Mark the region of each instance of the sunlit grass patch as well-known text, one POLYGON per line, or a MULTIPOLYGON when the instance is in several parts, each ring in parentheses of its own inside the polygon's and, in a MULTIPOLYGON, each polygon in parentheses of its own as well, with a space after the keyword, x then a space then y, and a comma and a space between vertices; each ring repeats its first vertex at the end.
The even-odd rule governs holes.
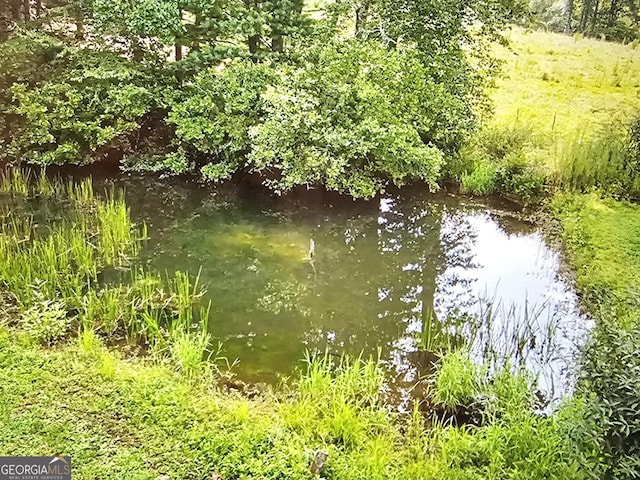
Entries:
POLYGON ((640 312, 640 308, 638 304, 640 279, 640 207, 632 203, 600 198, 597 194, 583 195, 562 194, 555 197, 552 203, 553 210, 562 223, 565 242, 571 261, 576 270, 578 286, 588 305, 595 310, 602 307, 612 309, 606 316, 611 316, 617 309, 621 318, 637 317, 640 312))
MULTIPOLYGON (((550 188, 588 189, 600 188, 609 193, 637 195, 638 183, 636 171, 628 172, 629 127, 638 116, 640 109, 640 51, 630 46, 545 32, 533 32, 515 28, 506 34, 511 43, 509 48, 497 47, 496 54, 504 61, 502 74, 491 94, 495 109, 493 116, 485 119, 483 127, 463 152, 463 172, 453 176, 470 193, 510 193, 527 200, 542 192, 542 181, 550 188), (515 178, 500 188, 494 174, 505 164, 504 145, 526 166, 527 176, 515 178), (518 132, 508 143, 504 144, 508 132, 518 132), (506 132, 499 137, 491 132, 506 132)), ((459 162, 452 162, 453 168, 460 170, 459 162)))

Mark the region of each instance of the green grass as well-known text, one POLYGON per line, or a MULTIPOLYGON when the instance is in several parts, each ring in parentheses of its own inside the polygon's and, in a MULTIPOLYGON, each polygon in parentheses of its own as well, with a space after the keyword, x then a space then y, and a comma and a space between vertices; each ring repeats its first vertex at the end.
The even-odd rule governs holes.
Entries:
POLYGON ((605 315, 615 314, 627 318, 639 318, 640 308, 638 304, 640 279, 640 206, 627 202, 601 198, 595 194, 583 195, 564 194, 555 196, 551 205, 556 216, 561 220, 564 238, 569 258, 576 271, 578 287, 593 313, 598 314, 598 309, 606 307, 605 315))
POLYGON ((514 28, 507 36, 511 43, 511 50, 503 48, 498 49, 498 57, 505 61, 503 78, 498 81, 492 96, 495 106, 494 125, 505 127, 517 125, 529 129, 534 147, 543 149, 539 154, 545 161, 556 158, 554 154, 565 141, 570 141, 582 132, 593 131, 595 127, 608 125, 612 120, 622 122, 630 118, 640 105, 640 50, 629 46, 586 38, 577 39, 565 35, 514 28))
POLYGON ((568 189, 586 191, 596 188, 607 193, 637 197, 640 193, 640 183, 633 159, 634 153, 630 153, 629 127, 640 115, 640 50, 629 45, 616 44, 587 38, 574 38, 559 34, 536 32, 515 28, 507 33, 510 48, 496 47, 496 54, 503 62, 503 73, 491 94, 495 109, 494 115, 486 119, 480 131, 445 169, 445 175, 460 183, 465 192, 480 194, 495 193, 515 195, 526 202, 540 199, 546 190, 568 189))
POLYGON ((8 170, 0 180, 2 193, 11 197, 3 204, 0 228, 0 291, 11 298, 17 307, 20 325, 37 342, 50 345, 75 332, 94 331, 116 344, 123 337, 131 344, 141 345, 158 359, 170 358, 177 369, 191 375, 205 367, 210 338, 207 331, 210 307, 196 305, 202 294, 199 278, 178 271, 173 278, 164 279, 154 273, 132 269, 129 281, 104 284, 99 279, 99 273, 108 268, 126 269, 139 252, 146 230, 133 225, 121 191, 110 190, 101 198, 94 196, 91 178, 77 182, 48 179, 43 173, 37 176, 19 170, 8 170))
MULTIPOLYGON (((0 447, 4 455, 61 452, 72 456, 76 479, 157 479, 164 475, 174 479, 207 479, 215 472, 225 479, 310 479, 309 466, 317 449, 330 453, 323 478, 357 480, 421 478, 425 479, 584 478, 571 451, 568 434, 571 423, 558 416, 544 418, 533 414, 532 405, 512 393, 519 389, 499 378, 502 412, 484 427, 455 428, 437 424, 429 426, 418 411, 404 419, 386 409, 379 390, 382 374, 376 362, 363 360, 332 362, 328 356, 314 360, 296 383, 281 391, 267 391, 252 398, 222 391, 210 377, 188 378, 167 366, 139 358, 123 359, 117 352, 107 350, 95 335, 85 332, 75 341, 56 349, 44 349, 28 342, 20 331, 1 329, 0 334, 0 447)), ((561 410, 562 415, 579 418, 580 406, 576 404, 561 410)))

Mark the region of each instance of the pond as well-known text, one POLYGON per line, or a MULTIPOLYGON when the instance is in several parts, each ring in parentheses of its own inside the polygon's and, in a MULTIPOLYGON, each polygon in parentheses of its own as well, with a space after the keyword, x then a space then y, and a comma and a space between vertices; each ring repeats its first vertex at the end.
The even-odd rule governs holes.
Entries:
POLYGON ((539 389, 549 398, 559 398, 570 388, 569 374, 578 348, 591 323, 580 314, 576 293, 562 275, 561 253, 548 245, 538 227, 521 220, 511 204, 499 199, 477 200, 445 193, 433 195, 414 187, 367 202, 354 202, 311 191, 304 196, 314 201, 278 200, 250 190, 213 191, 190 184, 146 178, 124 177, 108 181, 124 188, 135 221, 148 223, 149 237, 141 260, 153 269, 170 273, 181 269, 200 275, 212 304, 210 330, 230 361, 238 359, 233 371, 244 381, 273 383, 294 373, 306 351, 378 355, 389 371, 390 384, 402 386, 405 393, 426 372, 421 347, 467 344, 478 361, 489 365, 509 359, 513 365, 523 365, 538 378, 539 389))

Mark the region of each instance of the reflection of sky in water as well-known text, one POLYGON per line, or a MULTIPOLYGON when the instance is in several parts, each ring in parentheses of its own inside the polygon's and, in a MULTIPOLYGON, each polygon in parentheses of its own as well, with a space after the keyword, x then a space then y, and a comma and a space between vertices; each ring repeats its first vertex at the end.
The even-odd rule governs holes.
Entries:
POLYGON ((384 198, 377 204, 348 202, 339 208, 296 208, 250 197, 247 201, 232 194, 211 196, 186 185, 127 181, 128 200, 136 220, 150 223, 150 239, 145 252, 145 261, 158 271, 186 270, 194 274, 202 268, 201 279, 208 291, 206 300, 213 301, 211 331, 216 339, 224 342, 224 355, 241 360, 235 372, 248 381, 272 381, 279 372, 288 376, 304 356, 304 350, 374 354, 382 347, 382 360, 397 374, 388 381, 411 386, 425 371, 416 350, 429 306, 433 305, 440 321, 467 313, 484 316, 479 322, 468 318, 457 327, 457 334, 473 341, 473 351, 478 361, 509 357, 539 376, 541 388, 559 395, 566 389, 564 371, 579 339, 583 338, 589 323, 578 315, 576 295, 558 275, 561 260, 532 225, 516 220, 507 209, 447 195, 432 196, 418 190, 409 195, 384 198), (491 321, 486 321, 488 301, 496 303, 491 321), (310 238, 315 239, 315 255, 309 260, 310 238))
MULTIPOLYGON (((540 390, 549 398, 560 398, 570 387, 570 372, 578 346, 583 340, 591 325, 578 311, 576 294, 559 276, 560 262, 559 254, 549 248, 538 231, 508 233, 486 212, 459 210, 451 213, 443 209, 440 236, 447 265, 438 274, 434 302, 436 312, 441 322, 448 317, 468 314, 478 318, 462 327, 463 336, 472 340, 472 353, 479 362, 503 364, 508 358, 515 365, 521 365, 536 376, 540 390)), ((418 379, 418 369, 406 363, 406 352, 416 351, 415 334, 422 331, 423 322, 415 316, 406 323, 407 336, 395 342, 391 362, 406 383, 418 379)), ((407 264, 403 270, 416 270, 420 265, 407 264)), ((420 313, 420 306, 413 311, 420 313)))

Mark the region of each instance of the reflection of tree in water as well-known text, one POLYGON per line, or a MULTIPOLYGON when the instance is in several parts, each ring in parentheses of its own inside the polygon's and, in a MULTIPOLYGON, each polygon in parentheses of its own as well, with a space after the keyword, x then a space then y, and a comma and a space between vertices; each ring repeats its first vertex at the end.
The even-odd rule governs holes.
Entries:
MULTIPOLYGON (((230 197, 211 197, 184 187, 163 183, 150 187, 134 183, 128 187, 132 209, 146 215, 137 219, 152 222, 150 247, 147 251, 154 268, 162 272, 178 269, 196 272, 202 267, 202 279, 207 285, 213 304, 212 333, 225 340, 229 357, 242 359, 241 368, 286 372, 300 359, 306 347, 358 354, 363 349, 371 353, 383 346, 384 358, 395 373, 399 383, 413 381, 421 374, 416 340, 426 322, 446 323, 449 314, 470 312, 478 298, 478 270, 475 247, 486 240, 480 223, 501 227, 492 234, 509 238, 521 235, 524 225, 509 218, 486 213, 482 206, 461 207, 457 201, 449 208, 446 200, 419 199, 413 202, 389 198, 381 199, 376 214, 355 210, 318 216, 274 210, 230 197), (313 265, 306 259, 311 238, 315 239, 316 248, 313 265)), ((534 351, 549 358, 550 354, 536 338, 534 351)), ((494 342, 496 338, 485 331, 483 341, 494 342)), ((470 335, 470 320, 463 333, 470 335)))
POLYGON ((312 331, 307 333, 305 340, 321 348, 324 338, 336 345, 344 345, 354 351, 367 346, 371 352, 377 346, 387 346, 387 354, 392 350, 403 358, 391 362, 399 368, 411 368, 407 356, 414 350, 416 333, 420 331, 424 322, 434 321, 434 302, 436 294, 436 279, 447 264, 440 239, 443 205, 438 203, 397 203, 391 199, 381 199, 379 216, 362 218, 354 217, 339 225, 334 225, 317 238, 317 260, 318 276, 315 290, 318 300, 315 306, 312 331))

